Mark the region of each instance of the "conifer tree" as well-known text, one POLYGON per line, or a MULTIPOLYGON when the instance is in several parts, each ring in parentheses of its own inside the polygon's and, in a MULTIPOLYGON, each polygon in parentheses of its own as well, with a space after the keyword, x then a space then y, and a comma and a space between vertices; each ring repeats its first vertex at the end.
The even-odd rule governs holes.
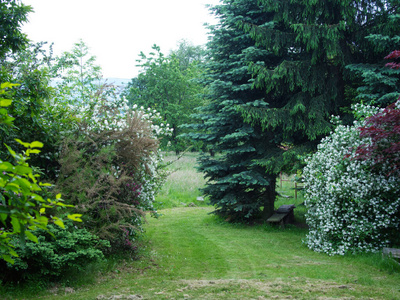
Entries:
POLYGON ((322 1, 226 0, 213 10, 219 18, 219 24, 211 28, 212 39, 208 45, 209 57, 206 80, 209 87, 209 103, 197 116, 202 122, 196 126, 198 133, 192 135, 195 139, 205 141, 214 152, 219 152, 218 157, 203 156, 200 161, 200 168, 209 180, 204 192, 216 207, 216 212, 231 219, 240 220, 262 216, 266 218, 272 214, 274 206, 276 177, 279 172, 299 168, 298 157, 315 149, 319 141, 333 129, 329 120, 332 114, 343 114, 343 109, 350 106, 354 90, 360 82, 345 66, 378 59, 365 37, 379 32, 379 25, 391 13, 399 12, 394 1, 368 1, 332 0, 322 1))
POLYGON ((399 26, 387 24, 390 14, 399 12, 398 1, 329 1, 282 1, 260 0, 259 4, 266 14, 273 14, 273 20, 260 26, 252 23, 242 22, 242 28, 251 35, 259 46, 275 55, 276 59, 274 63, 256 64, 252 63, 250 67, 254 76, 254 87, 266 89, 262 106, 259 102, 249 103, 241 108, 246 121, 254 125, 259 124, 266 131, 278 137, 276 146, 284 150, 271 158, 265 157, 256 161, 266 168, 268 173, 288 169, 299 156, 315 149, 316 144, 332 130, 329 120, 331 115, 343 115, 343 111, 353 102, 353 92, 359 81, 345 66, 366 61, 370 63, 381 61, 377 49, 371 48, 367 37, 380 32, 384 22, 387 28, 392 27, 395 35, 399 30, 399 26))
POLYGON ((397 68, 390 68, 386 67, 390 60, 387 54, 392 51, 399 48, 400 42, 400 22, 399 5, 391 4, 391 10, 381 14, 379 22, 376 22, 378 29, 365 37, 366 42, 369 47, 369 54, 364 62, 356 64, 351 64, 345 67, 353 74, 362 80, 359 85, 356 92, 356 100, 376 106, 384 107, 396 101, 400 94, 400 70, 397 68))
MULTIPOLYGON (((198 124, 190 125, 195 132, 190 135, 195 141, 203 141, 213 155, 204 154, 199 161, 199 169, 204 173, 209 182, 202 192, 209 197, 211 204, 216 206, 216 213, 233 221, 244 221, 260 217, 263 213, 267 216, 273 212, 274 206, 276 174, 265 173, 265 168, 253 163, 254 159, 271 155, 270 145, 274 143, 275 137, 271 134, 262 131, 260 126, 252 126, 244 121, 236 106, 254 102, 263 97, 263 89, 252 89, 251 76, 248 67, 248 61, 261 62, 269 59, 268 52, 256 47, 254 42, 249 35, 238 29, 237 22, 242 20, 259 24, 265 23, 269 17, 261 11, 256 0, 244 1, 226 1, 221 5, 214 7, 213 11, 219 19, 219 25, 209 27, 213 37, 208 46, 208 56, 206 60, 204 83, 208 88, 208 93, 205 100, 208 104, 201 109, 196 116, 200 120, 198 124)), ((279 151, 279 147, 272 150, 279 151)))

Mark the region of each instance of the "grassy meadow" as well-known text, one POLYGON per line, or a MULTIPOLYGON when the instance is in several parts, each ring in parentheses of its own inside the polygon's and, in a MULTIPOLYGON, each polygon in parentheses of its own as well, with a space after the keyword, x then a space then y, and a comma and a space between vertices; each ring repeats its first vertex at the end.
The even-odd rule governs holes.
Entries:
POLYGON ((165 154, 165 163, 172 163, 166 168, 170 173, 163 187, 156 198, 156 206, 158 209, 162 209, 186 206, 190 205, 201 206, 207 206, 206 201, 198 201, 197 198, 201 196, 199 188, 203 186, 206 182, 202 173, 199 173, 195 168, 197 153, 189 152, 185 153, 182 157, 178 157, 171 152, 165 154))
MULTIPOLYGON (((194 169, 196 155, 190 152, 177 162, 169 166, 173 172, 157 199, 163 207, 160 219, 149 218, 146 227, 146 238, 142 242, 142 249, 138 260, 131 260, 126 258, 110 259, 103 267, 95 266, 89 268, 85 274, 78 274, 74 280, 64 282, 47 291, 37 292, 26 290, 4 290, 0 299, 194 299, 395 299, 400 299, 400 266, 389 259, 385 259, 379 254, 367 254, 355 256, 330 256, 309 250, 302 242, 307 232, 305 226, 287 226, 283 229, 278 227, 262 224, 251 226, 227 223, 210 213, 214 209, 202 202, 198 203, 196 199, 200 194, 197 189, 204 184, 204 179, 194 169)), ((280 194, 276 207, 282 204, 296 204, 296 220, 300 223, 304 221, 305 207, 300 204, 304 201, 301 192, 295 200, 292 180, 277 183, 280 194)))

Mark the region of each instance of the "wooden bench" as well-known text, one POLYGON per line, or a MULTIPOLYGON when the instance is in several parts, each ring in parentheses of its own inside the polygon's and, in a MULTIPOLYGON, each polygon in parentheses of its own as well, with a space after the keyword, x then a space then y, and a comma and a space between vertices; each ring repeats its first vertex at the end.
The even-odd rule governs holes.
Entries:
POLYGON ((400 259, 400 249, 394 248, 383 248, 383 252, 382 250, 383 255, 392 256, 390 257, 395 258, 400 259))
POLYGON ((283 228, 285 224, 294 223, 295 219, 294 218, 294 211, 295 205, 293 204, 289 204, 291 205, 283 205, 279 207, 271 217, 267 219, 268 224, 269 223, 275 223, 280 224, 283 228))

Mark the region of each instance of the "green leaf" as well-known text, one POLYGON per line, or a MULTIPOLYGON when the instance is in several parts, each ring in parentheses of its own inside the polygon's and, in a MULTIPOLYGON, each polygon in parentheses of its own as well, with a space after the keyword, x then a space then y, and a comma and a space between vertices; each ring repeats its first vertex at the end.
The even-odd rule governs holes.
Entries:
POLYGON ((21 84, 17 84, 8 82, 5 82, 0 85, 0 89, 2 89, 11 88, 15 86, 19 86, 21 84))
POLYGON ((0 99, 0 107, 6 107, 11 105, 12 104, 12 100, 6 99, 0 99))
POLYGON ((37 154, 41 152, 39 149, 28 149, 27 152, 27 156, 32 153, 33 154, 37 154))
POLYGON ((0 171, 14 171, 15 168, 11 163, 7 162, 2 162, 0 165, 0 171))
POLYGON ((5 223, 5 222, 8 216, 8 213, 0 213, 0 220, 4 225, 5 223))
POLYGON ((33 234, 29 231, 25 231, 25 234, 28 239, 35 243, 38 243, 38 238, 33 234))
POLYGON ((11 258, 9 255, 4 255, 6 254, 2 255, 2 258, 7 262, 11 264, 14 264, 15 261, 12 259, 11 258))
POLYGON ((11 249, 9 249, 9 254, 10 254, 15 257, 19 257, 19 256, 15 250, 11 249))
POLYGON ((74 221, 81 222, 82 222, 81 216, 83 215, 81 214, 74 214, 66 216, 70 219, 74 221))
POLYGON ((30 143, 23 142, 23 141, 19 139, 15 139, 15 141, 16 141, 20 144, 24 146, 25 148, 29 148, 30 147, 30 143))
POLYGON ((11 217, 11 223, 13 227, 13 232, 18 233, 22 232, 21 231, 21 225, 19 220, 15 217, 11 217))
POLYGON ((62 220, 57 218, 58 219, 54 218, 53 217, 54 221, 54 225, 55 224, 64 229, 65 229, 65 226, 62 220))
POLYGON ((15 167, 16 174, 23 175, 32 173, 32 169, 29 167, 21 165, 19 165, 15 167))
POLYGON ((42 196, 41 196, 37 194, 32 194, 31 197, 35 200, 41 202, 45 202, 42 196))
POLYGON ((2 118, 4 119, 2 121, 0 117, 0 123, 1 123, 11 126, 13 122, 16 119, 12 117, 10 117, 7 115, 2 113, 0 109, 0 114, 6 115, 2 118))
POLYGON ((4 188, 5 190, 10 191, 17 193, 21 192, 20 191, 20 186, 17 184, 12 183, 8 183, 4 188))
POLYGON ((13 148, 11 148, 7 145, 5 144, 6 147, 12 156, 15 158, 16 154, 16 152, 11 149, 13 148))
MULTIPOLYGON (((35 219, 35 224, 41 227, 42 229, 42 227, 46 227, 48 223, 48 218, 45 216, 40 216, 35 219)), ((56 218, 55 216, 54 218, 56 218)))
POLYGON ((41 148, 45 145, 44 144, 38 141, 35 141, 31 143, 30 146, 32 148, 41 148))
POLYGON ((27 174, 30 179, 31 179, 33 183, 37 183, 36 176, 31 173, 29 173, 27 174))

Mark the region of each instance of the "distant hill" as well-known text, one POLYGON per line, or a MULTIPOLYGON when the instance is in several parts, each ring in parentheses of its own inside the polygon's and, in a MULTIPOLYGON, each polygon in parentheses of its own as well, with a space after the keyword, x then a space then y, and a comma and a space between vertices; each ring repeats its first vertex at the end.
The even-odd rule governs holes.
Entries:
MULTIPOLYGON (((103 83, 111 84, 116 86, 118 87, 125 88, 131 80, 132 79, 122 78, 115 78, 112 77, 108 78, 102 78, 101 81, 103 83)), ((52 80, 51 85, 54 86, 58 83, 59 83, 63 80, 57 78, 52 80)))
POLYGON ((102 80, 109 84, 112 84, 118 86, 125 87, 131 80, 132 79, 120 78, 105 78, 102 80))

